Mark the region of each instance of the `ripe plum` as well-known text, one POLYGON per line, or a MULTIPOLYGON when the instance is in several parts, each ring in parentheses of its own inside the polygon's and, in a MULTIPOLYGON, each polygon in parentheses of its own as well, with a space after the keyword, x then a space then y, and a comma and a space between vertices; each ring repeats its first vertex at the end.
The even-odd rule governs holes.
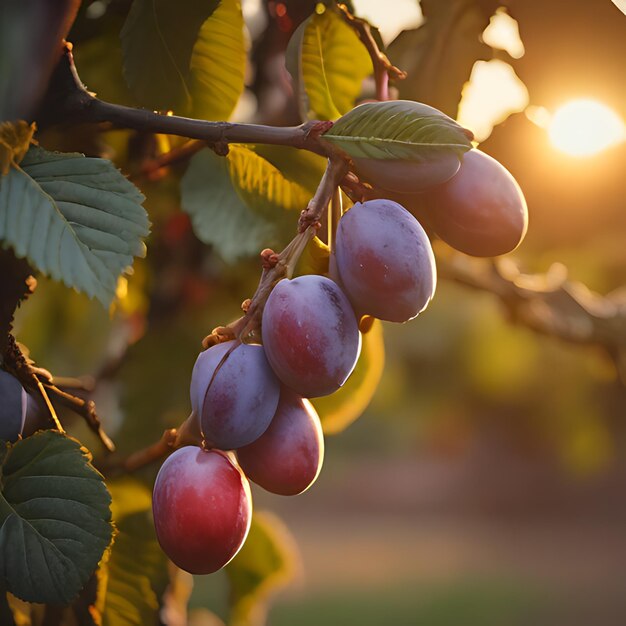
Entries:
POLYGON ((269 427, 261 437, 251 444, 237 450, 237 456, 240 464, 247 477, 268 491, 282 495, 296 495, 308 489, 315 481, 322 466, 324 451, 324 444, 321 424, 318 415, 309 401, 302 398, 283 386, 277 411, 269 427))
POLYGON ((379 199, 361 203, 357 203, 341 217, 337 231, 335 261, 331 266, 359 316, 366 314, 388 321, 404 322, 413 318, 425 309, 434 294, 436 283, 436 269, 434 255, 427 235, 417 220, 401 204, 385 199, 379 199))
POLYGON ((190 388, 192 408, 199 417, 202 431, 208 443, 224 450, 234 449, 249 444, 260 436, 268 427, 277 407, 280 394, 280 384, 267 360, 262 345, 238 344, 233 340, 213 346, 199 355, 193 370, 190 388))
POLYGON ((176 565, 193 574, 209 574, 223 567, 234 557, 244 543, 251 523, 252 503, 248 481, 242 471, 221 451, 206 451, 192 445, 177 449, 163 464, 157 476, 153 493, 153 512, 157 537, 163 550, 176 565))
POLYGON ((354 368, 360 349, 360 336, 355 315, 346 296, 336 283, 325 277, 317 275, 305 275, 291 280, 283 279, 273 289, 265 305, 262 321, 262 331, 263 343, 267 357, 278 378, 288 387, 303 397, 315 397, 331 394, 342 386, 354 368))

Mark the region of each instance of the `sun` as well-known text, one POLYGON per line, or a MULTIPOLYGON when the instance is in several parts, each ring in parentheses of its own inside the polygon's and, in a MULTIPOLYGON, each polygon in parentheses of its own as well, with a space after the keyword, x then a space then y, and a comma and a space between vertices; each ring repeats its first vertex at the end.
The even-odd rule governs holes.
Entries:
POLYGON ((620 143, 626 139, 626 129, 623 121, 618 114, 604 104, 591 99, 578 99, 567 102, 555 111, 549 123, 548 132, 551 143, 558 149, 572 156, 582 157, 594 155, 612 146, 620 143))

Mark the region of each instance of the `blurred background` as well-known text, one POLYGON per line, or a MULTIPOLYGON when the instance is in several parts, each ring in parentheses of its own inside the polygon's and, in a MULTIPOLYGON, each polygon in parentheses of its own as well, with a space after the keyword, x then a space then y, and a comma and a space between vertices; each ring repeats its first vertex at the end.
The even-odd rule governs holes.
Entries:
MULTIPOLYGON (((626 620, 626 392, 613 360, 599 347, 567 343, 512 323, 497 296, 440 280, 435 300, 419 318, 403 326, 383 325, 385 365, 379 385, 361 393, 374 396, 363 415, 340 434, 328 436, 325 465, 317 484, 304 495, 286 500, 254 489, 255 507, 275 511, 292 536, 295 579, 273 599, 267 622, 273 626, 326 624, 465 625, 623 625, 626 620)), ((392 62, 410 73, 397 87, 399 97, 419 100, 442 109, 476 132, 482 149, 501 161, 515 176, 527 197, 531 222, 525 242, 510 256, 526 272, 545 272, 557 261, 567 268, 569 279, 619 301, 626 282, 626 219, 624 119, 626 115, 626 18, 610 0, 559 0, 492 2, 485 0, 353 0, 354 11, 378 25, 392 62)), ((153 227, 146 259, 138 262, 133 276, 120 284, 119 299, 111 311, 44 279, 18 315, 17 335, 36 360, 59 375, 96 375, 95 398, 106 426, 124 454, 157 440, 164 428, 178 425, 189 414, 188 381, 203 335, 237 315, 241 301, 253 294, 259 272, 255 259, 229 264, 195 238, 180 207, 178 183, 184 164, 151 179, 141 175, 139 164, 148 149, 154 150, 154 138, 115 131, 105 135, 48 133, 41 145, 112 156, 145 193, 153 227)), ((291 33, 316 5, 308 1, 243 1, 250 46, 246 91, 231 119, 285 125, 299 123, 284 65, 284 52, 291 33)), ((118 33, 128 8, 128 1, 85 1, 71 36, 82 80, 103 99, 132 104, 121 75, 118 33)), ((227 610, 228 582, 223 572, 195 580, 188 619, 195 626, 219 624, 227 610)), ((97 442, 78 422, 70 431, 96 451, 97 442)), ((149 467, 140 476, 150 485, 157 468, 149 467)), ((376 344, 371 359, 381 365, 382 349, 376 344)))

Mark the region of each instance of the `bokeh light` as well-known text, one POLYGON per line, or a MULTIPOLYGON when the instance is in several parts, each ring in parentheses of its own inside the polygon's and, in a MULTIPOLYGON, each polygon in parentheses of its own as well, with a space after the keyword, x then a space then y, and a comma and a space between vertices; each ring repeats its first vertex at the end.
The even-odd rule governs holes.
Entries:
POLYGON ((591 156, 620 143, 626 139, 626 129, 623 120, 612 109, 597 101, 590 99, 578 99, 568 102, 556 110, 549 124, 548 131, 551 143, 558 149, 572 156, 591 156))

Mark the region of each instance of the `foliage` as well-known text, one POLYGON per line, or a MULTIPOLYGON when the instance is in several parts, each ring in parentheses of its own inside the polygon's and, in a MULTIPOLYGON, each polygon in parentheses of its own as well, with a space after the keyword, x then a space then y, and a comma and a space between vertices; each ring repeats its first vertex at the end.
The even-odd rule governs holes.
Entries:
POLYGON ((297 98, 302 119, 334 120, 352 109, 361 91, 362 82, 372 71, 372 62, 366 50, 360 43, 356 34, 342 19, 336 11, 329 9, 320 12, 316 12, 304 21, 296 30, 292 36, 286 54, 286 65, 292 77, 294 89, 297 98))
MULTIPOLYGON (((45 103, 62 111, 66 125, 55 129, 36 124, 46 118, 36 107, 77 6, 67 1, 48 27, 14 3, 0 9, 0 236, 0 282, 19 278, 4 269, 17 265, 70 287, 110 308, 109 320, 82 296, 62 292, 44 278, 34 303, 24 308, 36 318, 20 327, 44 366, 55 362, 76 367, 71 342, 95 373, 95 381, 61 379, 68 387, 27 361, 24 346, 0 355, 1 366, 16 372, 31 395, 33 405, 24 439, 0 448, 0 620, 39 624, 45 612, 63 604, 61 623, 133 626, 161 621, 176 586, 176 570, 159 547, 151 517, 152 467, 145 467, 170 450, 153 442, 165 428, 178 426, 188 411, 186 384, 202 336, 234 315, 244 294, 253 295, 259 268, 245 261, 270 245, 279 251, 292 237, 299 217, 319 191, 329 158, 430 162, 442 154, 461 156, 472 147, 469 133, 454 121, 461 93, 475 61, 494 54, 479 38, 497 5, 489 0, 422 1, 425 24, 400 34, 387 50, 392 62, 409 71, 408 80, 394 84, 403 100, 364 103, 380 75, 381 55, 373 58, 355 29, 331 1, 319 4, 297 24, 278 15, 249 51, 241 4, 236 0, 137 0, 84 5, 71 35, 82 76, 90 76, 88 88, 120 97, 102 113, 103 103, 75 83, 67 96, 54 77, 45 103), (63 424, 96 452, 102 440, 91 396, 104 401, 103 421, 118 443, 120 456, 97 456, 95 469, 90 452, 76 439, 49 428, 51 413, 40 391, 49 394, 63 424), (245 121, 273 121, 263 141, 232 141, 230 124, 202 125, 230 120, 245 89, 260 105, 245 121), (289 33, 285 64, 292 77, 288 101, 282 67, 272 82, 263 72, 284 50, 289 33), (143 446, 152 451, 134 479, 123 475, 137 458, 121 456, 143 446), (45 30, 53 40, 42 53, 32 42, 45 30), (63 407, 69 404, 86 422, 77 423, 63 407), (197 120, 153 115, 152 108, 197 120), (183 143, 185 134, 209 145, 183 143), (146 109, 120 109, 121 104, 137 104, 146 109)), ((420 429, 435 439, 450 413, 454 431, 469 412, 498 407, 514 396, 530 416, 535 395, 549 396, 553 379, 536 373, 544 353, 524 335, 513 338, 494 312, 445 292, 435 318, 424 316, 424 330, 401 338, 384 331, 394 356, 384 377, 386 354, 381 321, 361 319, 362 349, 353 374, 339 393, 313 400, 326 434, 340 433, 375 401, 396 418, 406 417, 395 438, 408 448, 420 429), (446 360, 446 390, 425 358, 446 360), (468 334, 449 330, 451 311, 466 318, 468 334), (416 423, 415 412, 432 416, 416 423)), ((602 302, 574 293, 567 281, 554 290, 521 284, 525 278, 494 269, 461 272, 452 260, 447 266, 453 278, 504 295, 511 315, 539 330, 552 304, 548 333, 578 341, 592 319, 594 342, 610 346, 623 303, 618 295, 602 302), (531 316, 515 306, 515 298, 534 303, 531 316), (572 320, 564 332, 557 323, 572 320)), ((290 533, 273 513, 255 512, 247 543, 225 570, 230 590, 224 615, 232 626, 262 624, 271 595, 293 578, 297 561, 290 533)), ((597 467, 612 447, 607 427, 600 421, 596 391, 584 386, 583 369, 568 359, 565 369, 579 391, 570 397, 562 380, 558 399, 545 401, 531 422, 575 468, 597 467)), ((294 274, 327 274, 333 259, 324 227, 304 248, 294 274)), ((23 277, 3 308, 14 310, 28 290, 23 277)), ((344 208, 352 201, 341 191, 344 208)), ((376 29, 372 37, 383 52, 376 29)))
POLYGON ((74 600, 91 575, 111 540, 113 529, 111 522, 110 499, 102 477, 90 464, 90 454, 78 441, 51 431, 38 433, 11 446, 6 445, 0 456, 0 482, 2 489, 0 497, 0 573, 7 589, 17 597, 30 602, 64 604, 74 600))

